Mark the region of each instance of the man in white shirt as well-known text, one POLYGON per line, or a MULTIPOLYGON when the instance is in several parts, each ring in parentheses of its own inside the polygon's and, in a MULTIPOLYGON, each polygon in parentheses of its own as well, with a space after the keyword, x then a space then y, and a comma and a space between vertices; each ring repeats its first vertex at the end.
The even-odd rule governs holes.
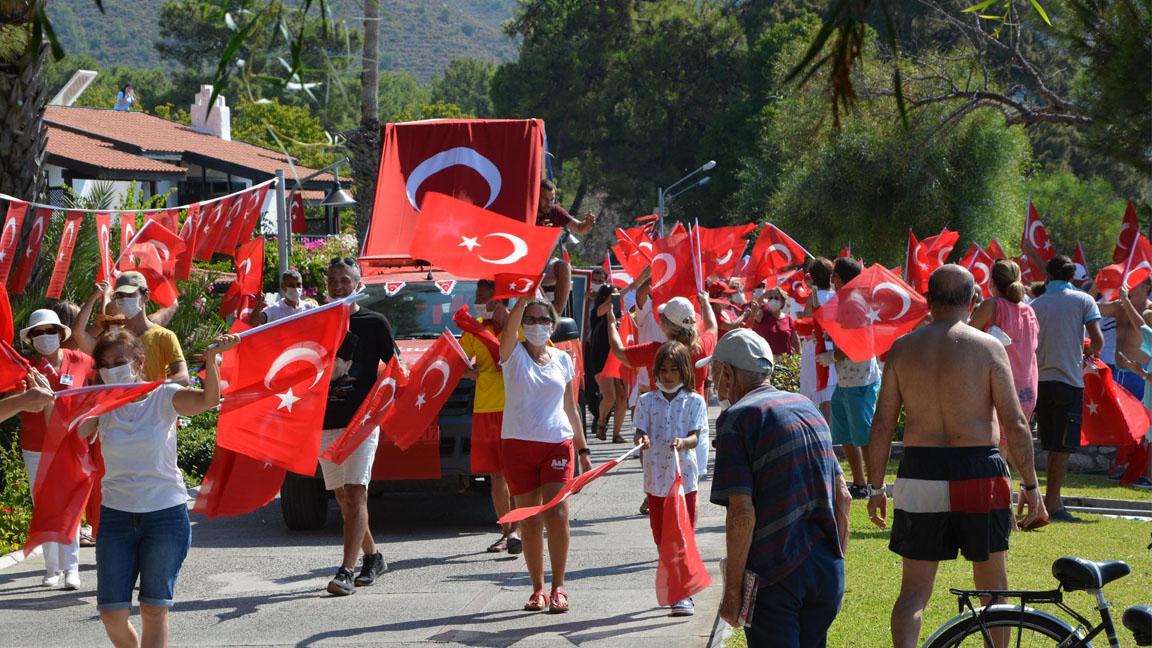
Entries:
POLYGON ((302 289, 303 285, 302 276, 298 271, 290 269, 282 274, 280 286, 280 299, 274 304, 266 307, 259 312, 253 312, 250 322, 254 327, 294 315, 316 307, 314 303, 302 301, 302 289))

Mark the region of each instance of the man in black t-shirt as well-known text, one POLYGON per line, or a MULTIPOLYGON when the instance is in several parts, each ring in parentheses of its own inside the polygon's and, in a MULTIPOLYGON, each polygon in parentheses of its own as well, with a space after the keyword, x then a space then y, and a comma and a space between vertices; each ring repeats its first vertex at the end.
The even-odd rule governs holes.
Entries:
MULTIPOLYGON (((327 591, 338 596, 354 593, 356 586, 369 585, 386 570, 386 564, 374 541, 368 523, 367 490, 379 437, 378 429, 341 464, 335 464, 324 459, 320 460, 326 488, 333 491, 339 504, 344 524, 344 549, 342 565, 327 586, 327 591), (365 556, 359 576, 352 577, 357 557, 362 548, 365 556)), ((321 449, 326 448, 339 437, 375 384, 379 365, 391 361, 395 345, 389 322, 383 315, 364 309, 352 303, 349 330, 337 354, 329 387, 321 449)), ((327 274, 327 288, 330 300, 346 297, 360 286, 360 272, 354 259, 332 259, 327 274)))

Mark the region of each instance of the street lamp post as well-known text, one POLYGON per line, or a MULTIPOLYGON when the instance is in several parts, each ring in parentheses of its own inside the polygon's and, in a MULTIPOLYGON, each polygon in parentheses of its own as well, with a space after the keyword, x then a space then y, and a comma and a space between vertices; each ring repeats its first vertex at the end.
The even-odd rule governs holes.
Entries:
MULTIPOLYGON (((285 187, 285 179, 283 170, 277 170, 276 197, 278 214, 277 227, 279 258, 279 267, 281 275, 288 270, 288 258, 290 254, 291 238, 291 218, 286 204, 285 187)), ((320 205, 337 209, 355 206, 356 200, 342 187, 339 176, 338 168, 350 160, 344 158, 312 173, 302 178, 296 178, 294 190, 301 190, 304 183, 319 176, 327 171, 332 170, 335 178, 333 186, 322 201, 320 205)))
POLYGON ((676 197, 693 188, 706 184, 710 181, 710 177, 706 176, 679 191, 672 193, 673 189, 698 174, 715 168, 717 164, 715 160, 710 160, 700 167, 689 173, 666 188, 658 188, 658 233, 661 238, 664 234, 664 222, 667 203, 676 197))

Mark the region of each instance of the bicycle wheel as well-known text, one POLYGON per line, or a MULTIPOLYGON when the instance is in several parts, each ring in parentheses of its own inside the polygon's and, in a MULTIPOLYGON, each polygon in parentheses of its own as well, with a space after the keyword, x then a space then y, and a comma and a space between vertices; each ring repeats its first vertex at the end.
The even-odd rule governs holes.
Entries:
POLYGON ((1059 619, 1041 611, 1010 606, 996 606, 1004 608, 985 611, 982 624, 970 613, 959 615, 945 624, 924 644, 922 648, 983 648, 986 644, 981 627, 991 632, 999 630, 1007 633, 1007 642, 1003 645, 1015 648, 1027 648, 1058 645, 1072 636, 1074 642, 1080 638, 1080 634, 1059 619))

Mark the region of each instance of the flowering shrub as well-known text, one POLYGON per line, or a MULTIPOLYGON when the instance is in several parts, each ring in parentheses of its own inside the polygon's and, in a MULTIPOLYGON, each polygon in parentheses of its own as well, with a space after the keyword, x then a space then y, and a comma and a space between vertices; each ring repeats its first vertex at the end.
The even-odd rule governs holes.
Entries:
MULTIPOLYGON (((303 295, 313 297, 325 294, 326 274, 329 262, 336 257, 356 257, 359 249, 358 242, 352 233, 330 236, 294 236, 288 267, 298 270, 303 278, 303 295)), ((278 267, 279 251, 274 238, 270 238, 265 248, 264 291, 272 293, 279 292, 279 276, 278 267)))
POLYGON ((27 476, 15 434, 0 434, 0 555, 6 554, 19 548, 23 545, 31 518, 32 510, 30 492, 27 476))

